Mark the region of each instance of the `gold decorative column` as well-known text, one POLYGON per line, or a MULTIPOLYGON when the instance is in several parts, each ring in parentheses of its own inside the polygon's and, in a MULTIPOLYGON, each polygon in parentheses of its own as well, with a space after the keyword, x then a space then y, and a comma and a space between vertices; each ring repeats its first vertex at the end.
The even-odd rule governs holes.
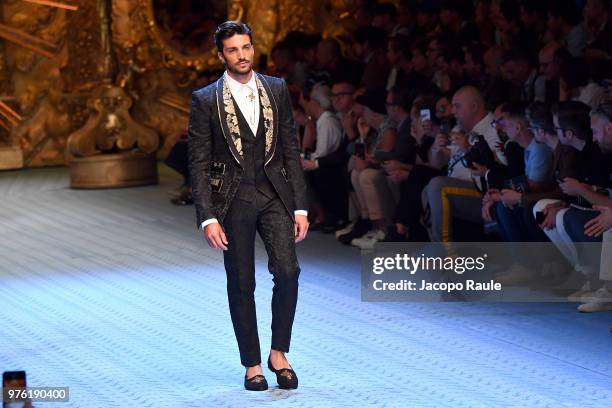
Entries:
POLYGON ((97 12, 99 17, 101 58, 99 66, 102 82, 93 92, 87 103, 91 112, 84 126, 72 133, 68 138, 68 154, 75 157, 69 161, 72 188, 99 188, 122 187, 153 184, 158 182, 156 151, 159 144, 159 136, 156 131, 140 124, 131 117, 130 110, 133 100, 122 87, 115 83, 117 76, 117 61, 115 57, 111 35, 111 15, 112 5, 111 0, 97 0, 97 12))

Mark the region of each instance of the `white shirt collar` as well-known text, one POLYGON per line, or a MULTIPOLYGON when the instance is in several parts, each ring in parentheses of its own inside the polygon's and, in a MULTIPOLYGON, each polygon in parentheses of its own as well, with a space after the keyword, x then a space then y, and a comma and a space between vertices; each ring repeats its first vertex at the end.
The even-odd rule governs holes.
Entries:
POLYGON ((488 112, 486 116, 481 119, 474 127, 472 131, 481 135, 485 135, 489 130, 490 129, 494 129, 491 127, 491 123, 493 119, 493 114, 489 112, 488 112))
POLYGON ((244 84, 236 80, 229 75, 228 76, 227 71, 224 74, 229 86, 232 93, 238 92, 242 91, 244 87, 247 87, 255 93, 257 93, 257 87, 255 77, 256 73, 253 70, 250 80, 245 84, 244 84))

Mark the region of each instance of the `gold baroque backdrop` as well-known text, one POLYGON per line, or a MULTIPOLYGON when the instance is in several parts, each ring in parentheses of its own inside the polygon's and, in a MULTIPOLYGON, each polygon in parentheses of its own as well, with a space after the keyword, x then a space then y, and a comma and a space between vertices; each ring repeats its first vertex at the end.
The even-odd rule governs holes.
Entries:
MULTIPOLYGON (((115 114, 117 125, 137 140, 142 150, 157 150, 157 158, 164 158, 175 141, 175 137, 186 129, 190 95, 200 71, 220 67, 210 38, 201 51, 185 53, 173 46, 163 29, 153 0, 5 0, 0 3, 0 168, 45 166, 63 164, 75 156, 97 154, 98 150, 73 141, 96 125, 90 117, 110 108, 115 114), (105 42, 101 6, 107 2, 112 62, 108 62, 104 50, 105 42), (111 66, 113 74, 108 90, 99 91, 107 76, 106 66, 111 66), (23 158, 21 165, 14 165, 17 150, 23 158), (67 141, 72 134, 71 149, 67 141)), ((275 42, 291 30, 337 34, 343 29, 338 23, 354 5, 354 1, 230 0, 208 3, 219 10, 219 2, 227 8, 226 18, 244 20, 252 26, 258 55, 269 52, 275 42), (326 26, 337 32, 325 32, 326 26)), ((155 5, 165 3, 160 0, 155 0, 155 5)))

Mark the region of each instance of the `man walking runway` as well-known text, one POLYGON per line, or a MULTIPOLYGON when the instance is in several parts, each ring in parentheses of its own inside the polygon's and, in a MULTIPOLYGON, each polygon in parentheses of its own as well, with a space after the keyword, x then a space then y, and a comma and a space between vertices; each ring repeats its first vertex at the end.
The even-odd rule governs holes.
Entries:
POLYGON ((192 93, 188 132, 189 140, 189 164, 198 225, 211 248, 223 249, 229 307, 242 365, 246 367, 244 385, 247 390, 266 390, 268 385, 261 368, 261 357, 254 298, 255 282, 254 245, 256 230, 263 240, 269 259, 268 267, 274 282, 272 302, 272 340, 268 366, 276 374, 279 387, 288 389, 297 388, 298 378, 284 355, 289 349, 297 299, 300 268, 294 245, 305 238, 308 228, 306 186, 295 135, 289 92, 284 80, 253 72, 252 66, 254 51, 249 25, 235 21, 228 21, 218 26, 214 37, 220 59, 227 69, 219 80, 192 93))

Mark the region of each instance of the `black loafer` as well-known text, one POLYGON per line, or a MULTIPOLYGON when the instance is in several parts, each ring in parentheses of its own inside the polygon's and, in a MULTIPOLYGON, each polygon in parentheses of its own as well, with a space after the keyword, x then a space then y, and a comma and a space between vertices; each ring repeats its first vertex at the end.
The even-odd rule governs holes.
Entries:
POLYGON ((263 391, 268 389, 268 384, 266 379, 264 375, 260 374, 247 379, 246 375, 244 382, 245 389, 252 391, 263 391))
POLYGON ((276 374, 278 384, 280 389, 296 389, 298 386, 298 378, 296 374, 293 369, 287 368, 283 368, 276 370, 272 365, 271 361, 269 356, 268 361, 268 368, 276 374))

